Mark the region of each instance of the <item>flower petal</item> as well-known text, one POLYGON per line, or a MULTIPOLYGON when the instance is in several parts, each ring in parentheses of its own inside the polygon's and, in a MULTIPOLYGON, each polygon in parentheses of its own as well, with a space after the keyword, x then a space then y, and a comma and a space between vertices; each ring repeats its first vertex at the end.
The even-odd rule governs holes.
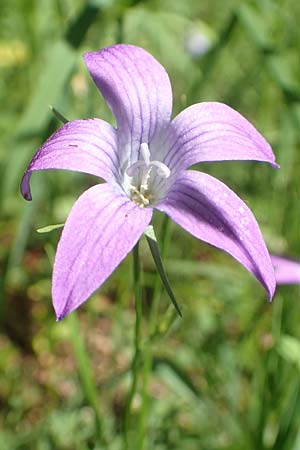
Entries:
POLYGON ((260 281, 267 290, 269 298, 273 296, 275 288, 275 280, 274 273, 270 258, 256 220, 250 210, 240 198, 224 184, 213 177, 206 174, 194 171, 182 171, 165 200, 155 207, 168 215, 181 226, 196 237, 227 252, 240 262, 260 281))
POLYGON ((132 249, 150 222, 152 215, 152 209, 144 209, 137 206, 126 197, 122 195, 111 186, 105 183, 88 189, 75 203, 68 217, 58 245, 53 272, 52 294, 54 307, 59 320, 83 303, 108 277, 132 249))
POLYGON ((67 123, 53 134, 36 153, 29 164, 21 182, 21 192, 24 198, 28 200, 32 200, 30 189, 30 179, 32 171, 50 169, 64 169, 88 173, 102 178, 107 181, 118 179, 118 160, 116 131, 110 124, 98 119, 90 119, 88 120, 75 120, 67 123))
POLYGON ((216 102, 203 102, 189 107, 180 113, 172 122, 168 131, 165 145, 166 153, 163 161, 170 169, 175 168, 185 169, 194 164, 207 161, 236 160, 255 160, 268 162, 277 168, 278 166, 275 162, 275 157, 270 146, 256 129, 240 114, 228 106, 224 104, 216 102))
POLYGON ((271 260, 273 264, 275 272, 276 282, 278 284, 300 284, 300 262, 298 261, 291 260, 287 258, 282 257, 273 255, 271 255, 271 260))
POLYGON ((99 51, 84 54, 84 59, 88 69, 97 86, 103 95, 116 118, 119 131, 120 146, 123 150, 123 164, 133 163, 139 159, 140 143, 150 143, 170 121, 172 106, 172 92, 169 77, 165 70, 156 59, 143 49, 132 45, 125 45, 121 44, 109 47, 99 51))

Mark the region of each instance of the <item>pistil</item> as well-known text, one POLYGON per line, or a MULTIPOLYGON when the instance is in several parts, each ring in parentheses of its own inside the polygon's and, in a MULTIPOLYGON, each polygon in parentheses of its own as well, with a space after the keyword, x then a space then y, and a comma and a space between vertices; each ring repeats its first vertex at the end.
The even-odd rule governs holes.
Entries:
POLYGON ((150 190, 153 183, 153 177, 168 178, 171 172, 170 170, 163 162, 155 160, 151 161, 151 156, 148 144, 142 142, 140 151, 141 159, 137 161, 127 168, 126 173, 131 179, 131 183, 129 187, 131 199, 141 207, 148 206, 154 197, 154 193, 150 190), (151 174, 152 175, 152 184, 151 182, 151 174), (155 168, 155 174, 153 171, 155 168))

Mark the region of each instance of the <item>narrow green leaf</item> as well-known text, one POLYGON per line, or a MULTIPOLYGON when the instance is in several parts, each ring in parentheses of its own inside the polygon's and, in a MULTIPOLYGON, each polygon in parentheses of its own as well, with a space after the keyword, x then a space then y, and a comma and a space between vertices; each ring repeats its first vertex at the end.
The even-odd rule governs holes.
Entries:
POLYGON ((144 233, 146 237, 149 247, 157 269, 162 282, 175 308, 178 314, 182 317, 181 311, 171 287, 164 269, 158 245, 153 226, 149 225, 144 233))
POLYGON ((154 365, 155 369, 159 371, 163 378, 168 380, 168 384, 185 398, 189 397, 192 402, 196 397, 200 398, 201 394, 199 390, 187 373, 181 368, 179 364, 169 358, 165 357, 158 357, 154 359, 154 365))
POLYGON ((259 48, 264 51, 268 52, 272 50, 272 41, 271 41, 268 22, 261 12, 257 11, 254 7, 244 4, 238 8, 237 12, 240 22, 250 37, 257 46, 259 48))
POLYGON ((46 233, 50 232, 55 229, 62 228, 64 225, 64 223, 60 223, 62 224, 56 224, 50 225, 40 228, 36 230, 39 233, 46 233))
POLYGON ((70 335, 78 368, 82 388, 87 401, 93 410, 95 417, 95 422, 99 444, 102 440, 102 424, 100 412, 100 400, 98 394, 97 387, 92 368, 91 360, 85 346, 85 343, 81 333, 79 321, 76 312, 74 311, 67 318, 70 328, 70 335))
POLYGON ((155 241, 156 243, 157 241, 157 239, 155 234, 154 229, 152 225, 149 225, 146 229, 144 233, 146 237, 151 239, 155 241))
POLYGON ((56 108, 50 105, 50 108, 54 115, 58 120, 64 124, 68 123, 70 121, 64 117, 56 108))
POLYGON ((51 45, 51 47, 47 53, 47 58, 45 62, 43 71, 38 75, 35 89, 27 108, 24 113, 17 130, 17 136, 41 134, 48 122, 49 118, 49 110, 46 106, 59 103, 62 92, 75 66, 78 56, 72 47, 70 47, 66 42, 58 41, 51 45))
POLYGON ((272 76, 275 81, 286 94, 290 95, 299 101, 300 95, 300 87, 298 69, 298 64, 296 61, 298 60, 299 56, 297 52, 289 52, 285 51, 284 54, 275 55, 268 58, 267 63, 268 68, 272 76))
POLYGON ((75 18, 70 24, 67 31, 65 38, 68 43, 74 48, 77 49, 80 45, 84 39, 88 30, 93 23, 99 18, 99 14, 101 13, 105 6, 109 6, 109 1, 105 2, 105 1, 100 2, 90 1, 86 1, 79 13, 75 18))

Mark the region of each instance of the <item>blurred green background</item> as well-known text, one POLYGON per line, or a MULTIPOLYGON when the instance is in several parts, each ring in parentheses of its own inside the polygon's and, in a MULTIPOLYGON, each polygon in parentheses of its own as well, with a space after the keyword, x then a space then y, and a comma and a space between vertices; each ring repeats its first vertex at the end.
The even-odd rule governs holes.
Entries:
MULTIPOLYGON (((275 170, 265 164, 246 162, 202 164, 199 168, 223 180, 245 200, 256 216, 271 252, 300 258, 299 208, 300 188, 300 3, 296 0, 219 1, 215 0, 146 0, 142 1, 100 0, 0 0, 0 162, 1 166, 0 275, 0 448, 10 450, 51 450, 123 449, 122 423, 133 347, 134 315, 130 256, 115 272, 105 284, 76 314, 56 324, 51 302, 51 269, 60 230, 38 235, 36 228, 64 221, 77 196, 98 180, 82 174, 54 171, 33 174, 33 203, 24 202, 19 193, 19 182, 27 163, 42 142, 60 125, 48 106, 53 105, 69 119, 95 117, 113 121, 112 116, 92 82, 82 60, 82 53, 119 42, 132 43, 148 50, 165 66, 170 76, 174 93, 174 115, 188 105, 202 101, 219 101, 227 103, 247 117, 271 143, 281 169, 275 170)), ((170 243, 165 258, 165 267, 184 314, 167 329, 169 299, 163 292, 160 299, 161 317, 153 347, 154 361, 149 390, 148 448, 160 450, 267 449, 300 450, 300 286, 280 286, 272 304, 268 304, 264 290, 245 269, 225 254, 194 239, 175 225, 171 225, 170 243)), ((145 304, 145 326, 155 278, 155 269, 146 244, 142 240, 141 247, 144 270, 145 304)), ((135 420, 139 416, 140 398, 135 396, 132 420, 132 450, 136 449, 134 442, 135 420)), ((154 220, 159 231, 161 216, 154 220)))

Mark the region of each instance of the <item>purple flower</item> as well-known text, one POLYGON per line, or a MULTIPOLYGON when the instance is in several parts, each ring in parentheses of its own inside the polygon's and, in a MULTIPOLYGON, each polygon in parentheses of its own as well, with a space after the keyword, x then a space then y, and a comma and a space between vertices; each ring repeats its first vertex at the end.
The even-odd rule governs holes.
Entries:
POLYGON ((275 273, 276 282, 279 286, 279 284, 300 284, 300 262, 286 258, 278 256, 271 255, 271 259, 274 267, 275 273))
POLYGON ((195 237, 226 251, 247 268, 266 288, 269 299, 273 296, 275 285, 274 272, 267 249, 254 216, 242 200, 224 184, 211 176, 201 172, 187 170, 191 165, 207 161, 234 160, 253 160, 269 162, 276 167, 274 156, 269 145, 250 123, 238 113, 224 104, 212 102, 195 104, 182 112, 171 121, 172 93, 169 78, 163 67, 146 50, 130 45, 116 45, 96 52, 86 53, 83 58, 91 75, 117 120, 117 129, 99 119, 75 120, 66 124, 50 137, 34 156, 25 173, 21 185, 21 191, 25 199, 31 200, 29 181, 32 171, 50 169, 66 169, 88 173, 104 179, 106 183, 97 185, 84 192, 75 203, 68 217, 58 245, 53 273, 52 294, 56 315, 59 320, 83 303, 108 277, 132 249, 150 223, 154 209, 162 211, 195 237))

